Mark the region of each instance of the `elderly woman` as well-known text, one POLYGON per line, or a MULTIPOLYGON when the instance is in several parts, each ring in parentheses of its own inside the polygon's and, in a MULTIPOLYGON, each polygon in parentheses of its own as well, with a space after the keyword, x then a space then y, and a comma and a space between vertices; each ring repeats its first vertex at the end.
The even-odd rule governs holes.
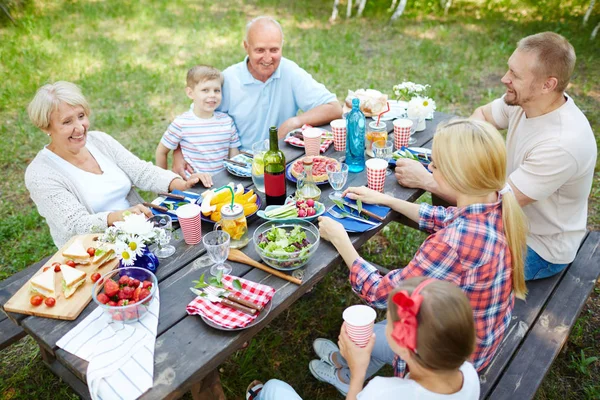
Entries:
POLYGON ((61 81, 40 87, 28 108, 29 117, 34 124, 48 135, 50 142, 37 155, 28 167, 25 174, 26 186, 41 215, 47 220, 55 245, 60 248, 72 235, 87 233, 92 229, 105 228, 123 219, 124 212, 141 213, 151 217, 150 210, 139 203, 139 197, 132 189, 132 185, 144 190, 157 192, 188 189, 198 183, 199 177, 194 174, 186 181, 174 173, 155 166, 151 163, 140 160, 109 135, 98 131, 88 131, 90 108, 79 87, 72 83, 61 81))

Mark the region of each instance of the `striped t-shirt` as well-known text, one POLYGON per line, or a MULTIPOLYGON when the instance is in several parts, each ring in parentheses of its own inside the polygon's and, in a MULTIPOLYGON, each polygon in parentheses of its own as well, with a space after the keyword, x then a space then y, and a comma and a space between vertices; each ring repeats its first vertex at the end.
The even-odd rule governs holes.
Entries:
POLYGON ((238 135, 237 129, 233 120, 229 115, 221 112, 215 112, 211 119, 202 119, 197 117, 191 109, 176 118, 169 126, 160 142, 166 147, 174 151, 180 144, 185 161, 193 167, 194 171, 214 174, 224 169, 224 159, 228 158, 229 148, 237 148, 241 145, 238 135))

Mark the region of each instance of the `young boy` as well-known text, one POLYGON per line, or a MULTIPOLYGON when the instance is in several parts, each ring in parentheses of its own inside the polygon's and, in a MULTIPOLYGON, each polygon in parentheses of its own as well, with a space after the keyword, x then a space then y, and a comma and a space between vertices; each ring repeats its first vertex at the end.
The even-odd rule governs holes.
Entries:
POLYGON ((186 93, 189 98, 193 100, 193 106, 188 111, 177 117, 168 127, 156 149, 156 165, 165 169, 167 168, 167 154, 180 145, 184 159, 196 172, 201 174, 201 180, 206 187, 212 186, 212 175, 224 169, 224 159, 233 157, 239 153, 238 147, 241 145, 235 123, 229 115, 214 110, 220 105, 222 98, 221 89, 224 79, 222 73, 214 67, 199 64, 188 71, 186 93))

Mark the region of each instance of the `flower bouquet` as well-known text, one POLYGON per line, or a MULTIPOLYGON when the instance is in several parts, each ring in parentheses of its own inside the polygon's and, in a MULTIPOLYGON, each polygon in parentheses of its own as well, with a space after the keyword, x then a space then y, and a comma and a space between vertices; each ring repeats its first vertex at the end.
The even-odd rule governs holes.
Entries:
POLYGON ((409 101, 413 98, 417 96, 425 96, 428 88, 431 86, 427 84, 419 84, 407 81, 393 86, 393 91, 398 101, 409 101))
POLYGON ((124 216, 124 220, 115 222, 114 226, 108 227, 99 239, 100 241, 114 244, 116 253, 120 259, 123 266, 130 266, 135 265, 136 260, 150 252, 147 248, 150 244, 157 242, 167 234, 163 228, 155 227, 153 223, 147 220, 143 214, 137 214, 129 213, 124 216))
POLYGON ((436 108, 435 101, 428 97, 415 96, 409 101, 408 105, 407 114, 409 119, 417 120, 416 131, 421 131, 425 129, 425 119, 432 115, 436 108))

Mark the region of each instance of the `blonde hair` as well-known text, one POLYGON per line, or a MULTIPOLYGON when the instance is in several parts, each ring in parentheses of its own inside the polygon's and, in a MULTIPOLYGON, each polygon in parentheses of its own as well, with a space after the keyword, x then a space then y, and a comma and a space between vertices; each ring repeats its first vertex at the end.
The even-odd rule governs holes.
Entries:
MULTIPOLYGON (((434 164, 450 187, 459 192, 467 195, 482 196, 502 189, 506 183, 506 149, 504 141, 499 132, 489 123, 477 120, 467 119, 454 119, 446 124, 439 126, 433 140, 432 156, 434 164)), ((524 275, 524 258, 526 246, 527 225, 525 216, 513 192, 509 191, 502 195, 502 219, 511 257, 513 290, 518 298, 524 299, 527 292, 524 275)))
MULTIPOLYGON (((472 355, 476 345, 476 336, 473 312, 469 300, 460 288, 450 282, 438 280, 434 280, 425 285, 420 291, 423 299, 417 318, 417 340, 414 358, 422 367, 433 370, 441 370, 445 371, 457 369, 472 355)), ((410 296, 417 286, 426 279, 432 279, 423 277, 414 277, 401 282, 390 294, 388 298, 388 309, 392 323, 400 321, 397 312, 398 307, 392 300, 394 295, 400 291, 407 291, 410 296)))
POLYGON ((198 84, 204 82, 214 80, 218 80, 222 86, 223 85, 224 79, 223 75, 220 70, 214 67, 207 65, 198 65, 188 70, 186 80, 187 87, 192 89, 198 84))
POLYGON ((44 131, 49 128, 51 120, 51 115, 58 107, 62 102, 74 107, 79 106, 83 107, 85 114, 90 116, 90 107, 80 88, 76 84, 65 81, 59 81, 52 84, 47 84, 38 89, 33 99, 28 106, 28 115, 33 124, 44 131))
POLYGON ((555 77, 558 82, 555 91, 559 92, 563 92, 567 87, 574 69, 576 61, 576 55, 573 47, 565 37, 553 32, 545 32, 525 37, 518 42, 517 49, 524 52, 534 52, 537 56, 537 64, 535 67, 536 75, 540 78, 555 77))

